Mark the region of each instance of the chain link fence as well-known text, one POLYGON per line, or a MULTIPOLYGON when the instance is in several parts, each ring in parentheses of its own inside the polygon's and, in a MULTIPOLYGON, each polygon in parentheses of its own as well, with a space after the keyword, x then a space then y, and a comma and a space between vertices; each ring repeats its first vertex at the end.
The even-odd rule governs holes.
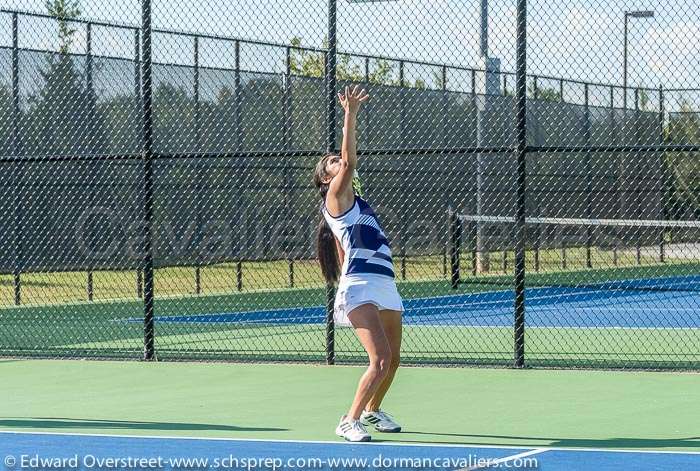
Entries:
POLYGON ((365 356, 351 329, 335 327, 327 314, 334 288, 324 285, 315 256, 315 232, 321 200, 310 182, 314 166, 323 153, 338 150, 343 124, 336 92, 359 82, 372 96, 360 113, 358 135, 359 172, 365 196, 376 208, 392 247, 397 282, 405 304, 402 359, 412 364, 698 369, 700 365, 700 303, 696 295, 700 273, 700 91, 697 38, 700 16, 691 2, 677 2, 648 11, 613 2, 476 1, 468 2, 289 0, 260 4, 247 0, 232 5, 166 0, 92 3, 85 0, 24 1, 0 10, 0 279, 0 356, 121 359, 360 362, 365 356))

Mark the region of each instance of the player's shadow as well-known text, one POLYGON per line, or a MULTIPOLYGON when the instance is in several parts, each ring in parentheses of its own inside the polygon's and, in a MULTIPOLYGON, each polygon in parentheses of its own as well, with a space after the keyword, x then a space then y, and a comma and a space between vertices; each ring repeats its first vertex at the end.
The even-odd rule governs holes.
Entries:
MULTIPOLYGON (((396 436, 396 441, 411 443, 422 443, 459 444, 467 444, 476 446, 480 444, 489 445, 498 444, 494 440, 503 440, 508 445, 501 445, 505 447, 509 446, 546 447, 614 449, 648 449, 671 448, 683 448, 687 449, 696 448, 700 449, 700 437, 672 438, 667 439, 659 438, 634 438, 620 437, 600 439, 565 438, 521 436, 491 435, 443 433, 425 432, 406 430, 401 434, 396 436), (463 440, 455 441, 415 440, 406 439, 408 434, 415 435, 424 435, 432 437, 454 437, 463 438, 463 440)), ((373 437, 374 441, 382 441, 383 435, 377 434, 377 440, 373 437)))
POLYGON ((221 431, 244 432, 269 432, 285 431, 289 429, 264 427, 246 427, 231 425, 194 423, 166 422, 134 421, 88 419, 58 418, 26 417, 16 417, 14 418, 0 418, 0 428, 25 428, 70 430, 71 429, 98 429, 129 430, 170 431, 221 431))

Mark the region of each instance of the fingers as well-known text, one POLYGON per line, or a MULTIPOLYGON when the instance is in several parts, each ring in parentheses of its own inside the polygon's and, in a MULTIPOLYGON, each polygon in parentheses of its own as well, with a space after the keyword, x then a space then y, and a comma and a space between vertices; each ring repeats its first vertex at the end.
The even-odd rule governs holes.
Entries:
POLYGON ((338 93, 338 98, 343 108, 348 108, 357 109, 358 104, 366 102, 369 98, 369 95, 366 89, 362 88, 359 84, 344 86, 344 93, 338 93))

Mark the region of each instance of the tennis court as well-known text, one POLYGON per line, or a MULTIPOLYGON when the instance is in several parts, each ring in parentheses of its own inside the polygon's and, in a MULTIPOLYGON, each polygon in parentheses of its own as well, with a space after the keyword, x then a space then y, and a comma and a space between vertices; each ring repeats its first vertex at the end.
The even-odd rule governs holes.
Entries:
MULTIPOLYGON (((527 291, 529 308, 528 312, 532 319, 532 327, 617 328, 700 329, 700 312, 692 307, 697 296, 691 292, 680 292, 672 293, 668 291, 648 292, 625 288, 628 282, 612 282, 593 287, 565 288, 561 287, 533 288, 527 291), (690 313, 680 319, 673 316, 680 310, 690 313)), ((433 326, 509 327, 513 324, 512 290, 500 290, 481 293, 410 299, 405 300, 404 325, 433 326)), ((164 316, 156 319, 160 323, 234 323, 244 325, 290 325, 307 324, 326 325, 326 308, 322 306, 315 307, 221 313, 213 313, 198 315, 164 316)), ((700 275, 638 280, 640 290, 671 289, 675 286, 692 291, 700 286, 700 275)), ((141 322, 141 319, 130 319, 129 322, 141 322)))
POLYGON ((411 469, 674 470, 700 470, 700 80, 700 13, 693 1, 661 2, 642 10, 628 1, 568 2, 561 0, 297 0, 214 2, 183 0, 25 0, 0 8, 0 453, 0 471, 179 469, 411 469), (395 314, 368 327, 380 348, 369 369, 362 331, 340 325, 343 313, 334 311, 334 300, 359 300, 404 309, 400 328, 395 314), (337 421, 344 412, 367 421, 371 443, 345 443, 369 438, 358 420, 337 421), (371 382, 373 394, 353 403, 353 393, 371 382), (401 433, 380 433, 378 425, 398 421, 401 433), (353 207, 340 211, 353 194, 353 207))
POLYGON ((382 460, 385 469, 476 469, 487 460, 510 459, 511 469, 517 463, 521 469, 580 470, 636 469, 649 467, 662 470, 695 469, 700 461, 700 439, 696 436, 698 376, 694 374, 641 372, 612 373, 599 371, 404 368, 397 377, 396 386, 386 404, 388 410, 405 421, 402 434, 374 434, 375 443, 366 446, 338 443, 332 429, 347 401, 336 392, 353 386, 363 367, 338 367, 307 365, 256 365, 187 363, 86 362, 33 360, 0 362, 3 402, 0 406, 0 453, 18 458, 22 455, 62 458, 163 458, 164 469, 178 469, 169 459, 209 460, 206 467, 198 460, 198 469, 214 469, 214 459, 238 458, 236 469, 245 469, 243 459, 259 459, 257 469, 269 469, 280 459, 277 469, 288 469, 299 462, 287 463, 291 459, 307 459, 305 469, 380 469, 377 460, 382 460))

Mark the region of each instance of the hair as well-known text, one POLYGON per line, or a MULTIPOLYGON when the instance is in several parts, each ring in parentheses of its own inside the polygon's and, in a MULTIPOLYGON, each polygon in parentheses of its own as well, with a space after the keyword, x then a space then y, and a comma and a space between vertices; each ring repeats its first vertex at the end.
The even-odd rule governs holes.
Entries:
MULTIPOLYGON (((317 228, 316 242, 317 254, 323 276, 328 284, 334 284, 340 279, 340 263, 335 238, 330 227, 323 216, 322 216, 317 228)), ((313 179, 314 184, 318 190, 321 197, 324 202, 329 188, 329 183, 324 183, 324 179, 328 177, 326 170, 326 165, 329 159, 337 154, 327 153, 321 157, 315 168, 313 179)))

